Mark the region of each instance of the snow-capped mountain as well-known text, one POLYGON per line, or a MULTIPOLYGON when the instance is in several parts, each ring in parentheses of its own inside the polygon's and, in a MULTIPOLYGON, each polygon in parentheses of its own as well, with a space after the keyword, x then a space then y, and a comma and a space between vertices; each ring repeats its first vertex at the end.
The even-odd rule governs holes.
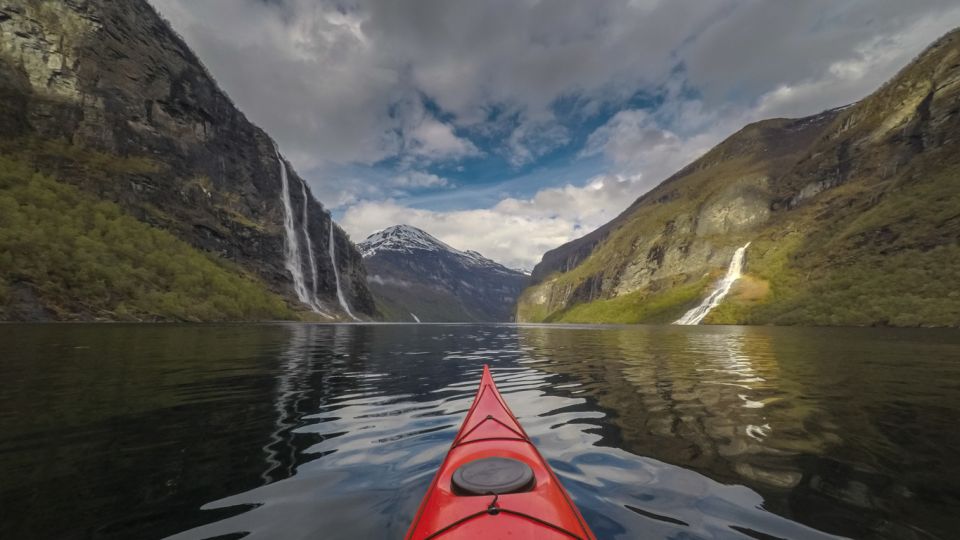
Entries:
POLYGON ((397 225, 374 233, 357 246, 363 256, 368 275, 368 285, 377 298, 380 309, 389 320, 406 321, 513 321, 516 299, 527 283, 528 276, 521 272, 510 269, 474 251, 461 251, 439 240, 423 230, 407 225, 397 225))

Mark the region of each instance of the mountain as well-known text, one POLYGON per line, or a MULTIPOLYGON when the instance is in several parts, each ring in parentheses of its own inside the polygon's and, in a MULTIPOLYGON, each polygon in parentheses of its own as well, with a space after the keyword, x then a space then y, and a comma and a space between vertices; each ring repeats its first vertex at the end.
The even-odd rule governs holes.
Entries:
POLYGON ((0 264, 0 319, 67 319, 204 320, 314 317, 311 311, 322 311, 331 317, 348 318, 350 314, 372 315, 374 308, 360 254, 291 167, 279 157, 274 141, 236 108, 184 42, 145 0, 14 0, 0 5, 0 144, 3 171, 0 186, 0 264))
POLYGON ((874 94, 853 105, 802 119, 772 119, 749 125, 639 199, 614 220, 594 232, 545 254, 532 273, 532 284, 518 301, 518 320, 586 322, 672 322, 701 302, 724 274, 737 249, 749 243, 743 261, 744 274, 705 323, 853 325, 960 326, 960 102, 960 29, 945 35, 874 94))
POLYGON ((444 243, 422 230, 408 225, 397 225, 375 233, 358 245, 368 272, 368 285, 377 299, 381 311, 388 320, 434 322, 512 321, 517 297, 526 285, 528 276, 518 271, 507 268, 473 251, 460 251, 444 243))

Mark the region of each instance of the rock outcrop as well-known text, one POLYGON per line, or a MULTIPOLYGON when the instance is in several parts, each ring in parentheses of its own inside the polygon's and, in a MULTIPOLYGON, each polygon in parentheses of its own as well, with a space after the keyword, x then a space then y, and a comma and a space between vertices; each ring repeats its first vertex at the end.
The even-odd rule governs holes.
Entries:
MULTIPOLYGON (((190 49, 145 0, 16 0, 0 4, 0 142, 8 153, 31 161, 38 170, 62 178, 97 196, 116 203, 138 219, 169 231, 197 248, 238 264, 241 268, 263 279, 271 289, 298 305, 284 263, 284 234, 280 171, 273 140, 262 130, 248 121, 221 90, 190 49), (120 158, 125 166, 117 166, 108 157, 120 158)), ((333 311, 339 310, 332 264, 327 251, 331 217, 307 191, 298 188, 303 182, 290 167, 292 205, 299 220, 308 204, 308 230, 315 248, 318 298, 333 311)), ((369 315, 375 311, 360 254, 341 230, 334 226, 337 262, 345 295, 356 312, 369 315)))

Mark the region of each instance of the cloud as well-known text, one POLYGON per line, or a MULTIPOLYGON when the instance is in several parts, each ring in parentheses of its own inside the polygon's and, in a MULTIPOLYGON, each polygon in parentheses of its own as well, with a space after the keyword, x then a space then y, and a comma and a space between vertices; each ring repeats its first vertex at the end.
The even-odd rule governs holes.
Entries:
POLYGON ((805 116, 819 111, 851 103, 870 94, 908 63, 936 38, 960 24, 960 6, 939 15, 923 17, 891 33, 882 33, 868 38, 828 63, 815 75, 789 83, 783 82, 761 96, 750 115, 752 119, 805 116))
POLYGON ((327 207, 343 209, 348 228, 358 239, 377 228, 405 222, 423 227, 456 247, 475 250, 509 264, 529 267, 543 252, 601 225, 643 193, 747 123, 773 116, 804 116, 857 100, 872 92, 934 39, 960 23, 960 9, 955 0, 807 0, 799 3, 758 0, 612 0, 597 2, 572 0, 453 2, 443 0, 150 0, 183 36, 239 107, 271 134, 327 207), (447 173, 470 194, 470 166, 488 159, 505 159, 510 166, 534 168, 554 152, 568 152, 570 169, 580 160, 603 159, 606 173, 550 188, 549 174, 540 174, 544 184, 519 194, 505 191, 501 202, 447 213, 406 207, 398 202, 414 191, 452 190, 447 173))
MULTIPOLYGON (((440 0, 339 1, 295 0, 272 2, 249 0, 151 0, 188 42, 240 108, 276 138, 298 169, 308 169, 328 160, 338 164, 369 163, 413 153, 436 159, 474 155, 475 149, 456 130, 485 123, 491 108, 504 108, 535 119, 548 112, 555 100, 568 95, 584 95, 596 102, 619 102, 644 84, 654 84, 672 68, 671 49, 708 19, 713 8, 682 9, 675 2, 617 0, 609 2, 517 2, 510 0, 483 2, 448 2, 440 0), (433 103, 444 115, 434 121, 418 122, 423 102, 433 103)), ((536 157, 536 145, 519 144, 536 157)))
POLYGON ((436 160, 478 155, 479 149, 460 130, 488 123, 491 109, 505 109, 533 122, 519 124, 507 144, 513 163, 527 163, 566 141, 562 127, 540 123, 559 99, 571 99, 586 115, 605 106, 620 107, 639 90, 657 91, 681 70, 689 88, 696 90, 709 108, 735 101, 744 106, 779 88, 797 88, 822 79, 852 59, 873 67, 858 79, 865 82, 829 92, 836 98, 857 99, 936 36, 960 22, 955 0, 810 0, 803 2, 664 0, 640 0, 520 2, 513 0, 454 2, 442 0, 203 0, 150 0, 188 41, 224 88, 254 121, 276 137, 299 170, 325 163, 374 163, 388 158, 409 156, 436 160), (431 102, 442 115, 423 112, 423 103, 431 102), (894 38, 905 29, 914 29, 907 38, 894 38))
POLYGON ((391 185, 400 188, 410 188, 417 189, 437 187, 447 187, 451 183, 446 179, 433 174, 420 171, 413 171, 391 178, 391 185))
POLYGON ((473 250, 510 267, 530 269, 538 262, 542 253, 588 232, 613 218, 631 201, 641 193, 640 177, 626 177, 618 175, 600 175, 590 179, 583 185, 568 185, 540 190, 530 198, 505 198, 490 208, 444 212, 410 208, 392 200, 364 201, 348 207, 340 223, 356 242, 378 230, 401 223, 419 227, 458 249, 473 250))
MULTIPOLYGON (((642 193, 651 189, 677 171, 703 154, 729 134, 732 122, 716 118, 712 128, 686 136, 666 128, 656 115, 644 110, 629 109, 618 112, 608 122, 591 133, 581 153, 585 156, 602 154, 611 161, 611 170, 623 175, 631 175, 637 179, 636 183, 642 193)), ((687 114, 680 109, 699 110, 701 104, 695 100, 677 108, 674 114, 687 114)), ((633 200, 623 203, 624 209, 633 200)))
POLYGON ((480 153, 473 143, 469 141, 456 136, 452 126, 438 121, 430 117, 425 117, 416 127, 409 131, 408 135, 410 152, 415 155, 433 159, 448 159, 476 155, 480 153))
POLYGON ((506 149, 509 162, 515 166, 521 166, 532 162, 553 150, 568 143, 570 139, 568 130, 551 116, 540 120, 525 119, 514 129, 507 140, 506 149))

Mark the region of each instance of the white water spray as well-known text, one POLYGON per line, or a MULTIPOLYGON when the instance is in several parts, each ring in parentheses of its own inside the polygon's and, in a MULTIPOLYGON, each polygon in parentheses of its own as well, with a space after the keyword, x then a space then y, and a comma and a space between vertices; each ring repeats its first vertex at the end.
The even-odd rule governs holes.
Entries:
POLYGON ((295 292, 298 298, 302 303, 310 305, 311 301, 307 290, 303 273, 298 237, 294 227, 294 219, 287 172, 285 163, 277 148, 277 157, 280 167, 282 189, 281 194, 284 212, 285 246, 284 252, 286 269, 290 272, 293 279, 295 292))
POLYGON ((348 316, 354 320, 358 320, 353 314, 342 291, 340 280, 339 271, 337 267, 334 237, 334 223, 332 217, 330 219, 329 231, 329 254, 334 273, 338 300, 341 306, 348 316))
POLYGON ((741 277, 744 257, 750 242, 736 250, 729 266, 726 274, 716 287, 700 305, 690 310, 679 319, 672 324, 678 325, 696 325, 700 324, 710 311, 718 305, 728 293, 733 284, 741 277))
POLYGON ((309 200, 306 190, 305 183, 301 182, 301 189, 303 201, 302 230, 307 244, 308 258, 310 265, 312 280, 311 292, 312 294, 312 300, 315 305, 320 305, 317 296, 317 282, 318 278, 316 264, 314 256, 312 240, 308 231, 308 212, 309 200))
MULTIPOLYGON (((313 311, 322 315, 329 316, 321 310, 317 301, 315 292, 316 284, 316 270, 313 271, 313 294, 308 290, 303 270, 298 236, 294 226, 294 218, 286 164, 279 152, 279 149, 275 148, 280 167, 281 181, 282 186, 281 195, 284 211, 285 247, 284 251, 285 259, 285 267, 290 273, 293 279, 295 292, 299 300, 313 311)), ((315 266, 312 250, 312 243, 306 228, 307 209, 306 207, 307 201, 304 195, 303 230, 307 243, 311 266, 315 266)), ((305 196, 305 188, 301 185, 305 196)))

